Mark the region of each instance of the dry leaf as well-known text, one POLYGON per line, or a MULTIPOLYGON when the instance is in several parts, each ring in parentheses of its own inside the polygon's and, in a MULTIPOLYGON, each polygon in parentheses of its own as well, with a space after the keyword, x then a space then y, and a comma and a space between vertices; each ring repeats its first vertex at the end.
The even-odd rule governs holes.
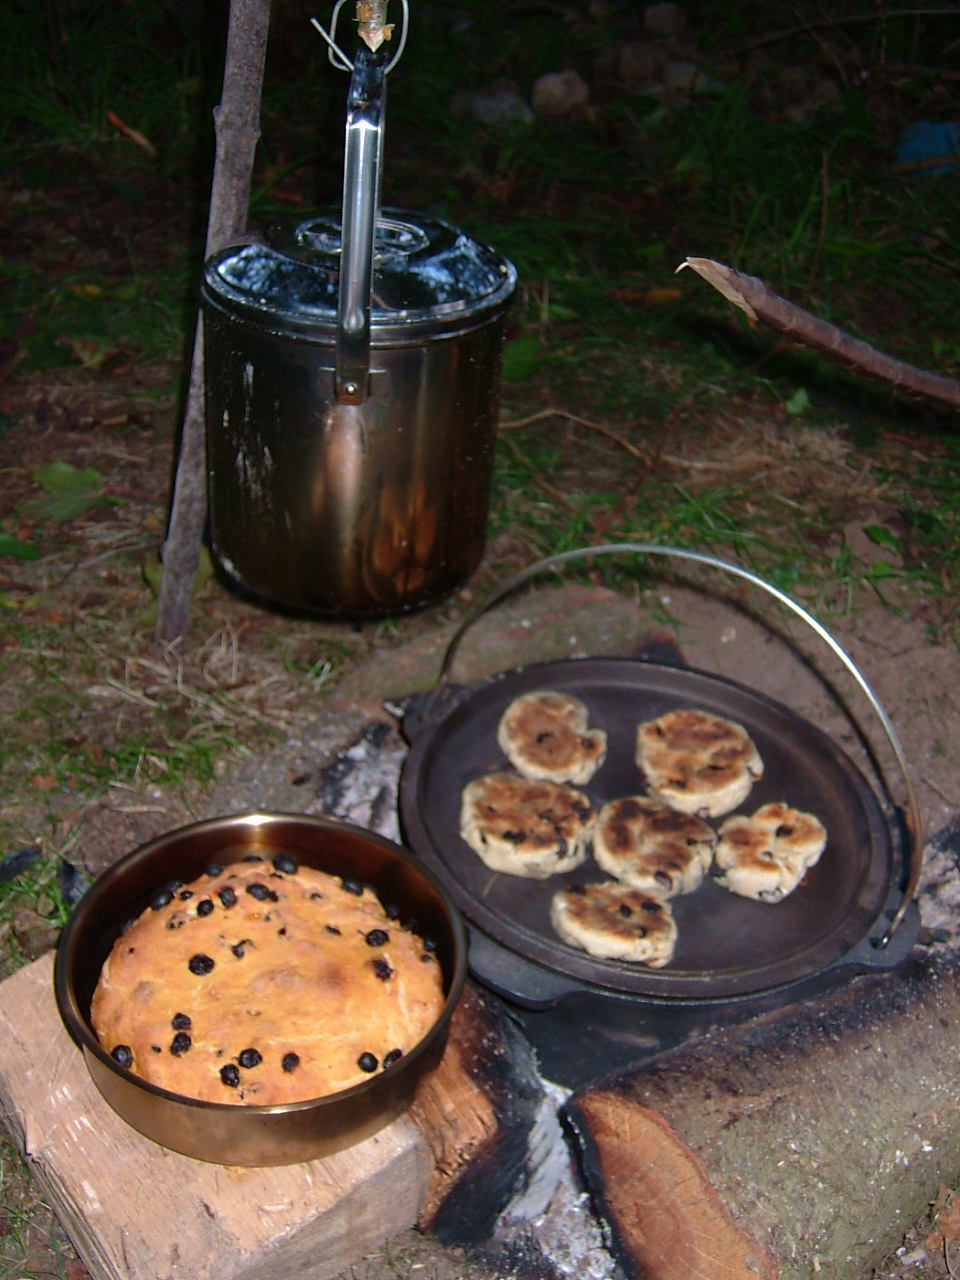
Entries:
POLYGON ((30 779, 31 785, 38 790, 45 792, 51 792, 59 789, 59 782, 55 773, 51 772, 33 775, 30 779))
MULTIPOLYGON (((960 1241, 960 1197, 952 1193, 948 1205, 940 1210, 936 1218, 936 1228, 924 1243, 928 1252, 944 1245, 960 1241)), ((940 1201, 940 1192, 936 1200, 940 1201)), ((941 1194, 944 1189, 941 1184, 941 1194)))

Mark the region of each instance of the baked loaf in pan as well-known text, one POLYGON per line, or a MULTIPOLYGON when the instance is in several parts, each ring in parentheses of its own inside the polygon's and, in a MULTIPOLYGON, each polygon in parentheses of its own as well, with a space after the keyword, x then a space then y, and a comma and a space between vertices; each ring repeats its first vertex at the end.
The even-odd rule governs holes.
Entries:
POLYGON ((358 883, 319 872, 282 853, 273 858, 212 867, 191 884, 166 886, 115 944, 103 967, 91 1006, 91 1022, 100 1042, 119 1064, 154 1085, 187 1097, 228 1104, 270 1105, 315 1099, 348 1088, 391 1066, 418 1044, 440 1015, 444 1001, 441 970, 429 944, 388 917, 376 896, 358 883))

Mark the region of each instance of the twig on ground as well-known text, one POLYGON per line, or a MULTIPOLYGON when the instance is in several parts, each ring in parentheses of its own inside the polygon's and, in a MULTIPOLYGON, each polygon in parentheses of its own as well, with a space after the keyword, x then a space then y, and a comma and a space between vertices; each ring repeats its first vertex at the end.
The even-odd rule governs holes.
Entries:
MULTIPOLYGON (((535 473, 532 478, 534 484, 549 497, 570 512, 576 512, 578 508, 564 495, 557 490, 539 475, 535 473)), ((518 461, 523 465, 534 471, 534 466, 516 446, 511 440, 506 439, 505 443, 518 461)))
POLYGON ((929 399, 960 411, 960 382, 946 376, 927 372, 884 353, 778 296, 762 280, 709 259, 688 257, 676 270, 690 267, 749 317, 805 346, 817 351, 858 374, 913 396, 929 399))
POLYGON ((648 467, 651 465, 650 459, 640 450, 608 427, 562 409, 552 408, 542 410, 515 421, 501 421, 498 428, 505 431, 520 429, 551 417, 559 417, 599 433, 612 440, 648 467))
POLYGON ((112 110, 108 110, 106 114, 106 121, 132 141, 154 160, 158 154, 156 147, 144 134, 128 125, 112 110))
POLYGON ((921 774, 920 777, 921 781, 937 794, 942 800, 952 808, 960 809, 960 801, 948 795, 934 782, 927 775, 921 774))

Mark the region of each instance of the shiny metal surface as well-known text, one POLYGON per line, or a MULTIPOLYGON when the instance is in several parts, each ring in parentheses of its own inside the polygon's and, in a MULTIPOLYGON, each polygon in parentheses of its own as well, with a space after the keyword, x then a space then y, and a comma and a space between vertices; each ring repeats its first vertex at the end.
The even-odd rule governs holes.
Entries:
MULTIPOLYGON (((465 332, 507 304, 516 286, 516 271, 498 254, 450 224, 426 216, 383 208, 377 220, 371 310, 371 345, 375 350, 415 344, 465 332)), ((226 250, 210 259, 204 268, 204 293, 225 310, 276 333, 331 343, 336 325, 342 245, 341 208, 324 211, 305 220, 278 220, 265 226, 261 240, 226 250)))
POLYGON ((391 1121, 407 1107, 420 1080, 439 1063, 466 974, 466 938, 462 922, 445 891, 405 850, 372 833, 331 819, 257 813, 207 821, 169 833, 132 852, 104 874, 82 900, 60 938, 55 967, 55 995, 66 1026, 81 1048, 92 1078, 104 1098, 132 1127, 163 1146, 200 1160, 231 1165, 262 1166, 297 1163, 329 1155, 364 1139, 391 1121), (446 1000, 440 1019, 419 1045, 387 1071, 329 1097, 299 1103, 262 1107, 199 1102, 150 1085, 120 1068, 101 1048, 89 1022, 90 1003, 103 962, 126 924, 141 913, 155 889, 175 878, 186 882, 201 874, 208 861, 234 862, 253 852, 266 856, 279 851, 292 852, 303 863, 333 874, 353 876, 373 888, 385 906, 396 907, 400 918, 434 943, 443 974, 446 1000))
POLYGON ((376 227, 380 201, 386 83, 382 63, 368 49, 359 49, 350 84, 346 130, 342 219, 342 237, 335 362, 337 399, 344 404, 361 405, 368 395, 372 288, 376 227))
POLYGON ((328 344, 274 334, 225 313, 209 297, 205 301, 205 331, 208 475, 212 550, 226 574, 251 595, 304 612, 333 616, 376 616, 413 607, 443 596, 470 575, 482 556, 494 460, 503 323, 502 311, 465 333, 430 343, 374 350, 367 398, 359 405, 340 404, 335 391, 332 336, 328 344))

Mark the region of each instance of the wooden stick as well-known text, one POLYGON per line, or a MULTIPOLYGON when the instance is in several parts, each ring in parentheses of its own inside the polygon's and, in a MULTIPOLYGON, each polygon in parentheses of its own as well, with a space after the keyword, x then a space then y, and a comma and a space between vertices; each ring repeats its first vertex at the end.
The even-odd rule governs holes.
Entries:
POLYGON ((572 422, 602 434, 616 443, 649 467, 650 462, 643 452, 606 426, 583 418, 568 411, 552 408, 536 412, 524 418, 514 421, 501 421, 498 430, 516 430, 555 416, 572 422))
POLYGON ((960 382, 946 376, 927 372, 884 353, 778 296, 761 280, 709 259, 688 257, 677 269, 691 268, 749 317, 807 347, 816 350, 858 374, 913 396, 922 397, 960 411, 960 382))
MULTIPOLYGON (((223 89, 220 103, 215 110, 216 152, 205 252, 205 259, 238 238, 245 231, 255 148, 260 134, 259 115, 271 0, 231 0, 223 89)), ((196 573, 207 508, 202 325, 198 317, 189 387, 181 438, 169 528, 163 551, 163 568, 155 634, 158 644, 167 645, 186 634, 192 585, 196 573)))

